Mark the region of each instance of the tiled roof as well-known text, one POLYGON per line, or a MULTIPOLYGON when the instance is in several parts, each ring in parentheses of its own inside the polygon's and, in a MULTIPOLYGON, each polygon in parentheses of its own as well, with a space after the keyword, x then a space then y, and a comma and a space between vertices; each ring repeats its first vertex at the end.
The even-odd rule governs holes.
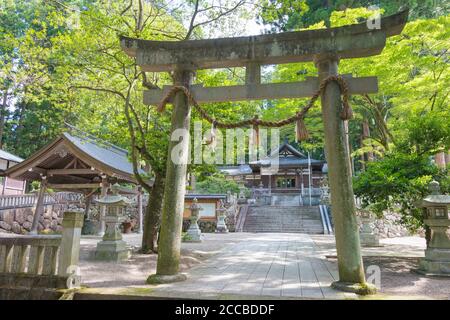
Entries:
POLYGON ((0 150, 0 159, 2 159, 10 161, 17 162, 18 163, 23 161, 23 159, 19 157, 1 149, 0 150))
MULTIPOLYGON (((113 145, 109 143, 105 143, 101 141, 86 137, 81 137, 75 136, 66 132, 63 133, 64 137, 75 145, 79 149, 83 152, 87 154, 91 157, 111 167, 128 174, 133 176, 133 170, 132 163, 128 159, 128 152, 125 150, 113 145)), ((143 171, 140 173, 144 173, 143 171)))

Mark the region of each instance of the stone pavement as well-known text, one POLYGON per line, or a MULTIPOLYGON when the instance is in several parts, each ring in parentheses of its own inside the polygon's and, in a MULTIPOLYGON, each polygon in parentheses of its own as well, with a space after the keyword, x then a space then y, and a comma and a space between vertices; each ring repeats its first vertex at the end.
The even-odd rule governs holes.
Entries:
POLYGON ((330 284, 337 279, 336 265, 328 261, 317 253, 315 244, 309 235, 305 234, 254 234, 246 240, 229 246, 220 253, 212 257, 202 264, 187 271, 188 280, 181 283, 158 285, 153 294, 169 294, 206 295, 211 294, 211 297, 220 298, 239 296, 262 298, 313 298, 317 299, 328 298, 333 299, 354 298, 356 295, 339 292, 330 288, 330 284))
MULTIPOLYGON (((145 279, 156 270, 156 255, 143 255, 134 253, 129 261, 118 263, 103 263, 86 260, 89 251, 93 251, 100 237, 81 237, 81 259, 80 263, 83 285, 90 287, 82 290, 86 294, 157 297, 227 299, 253 298, 266 299, 312 299, 316 298, 343 299, 357 299, 356 295, 333 291, 328 285, 337 278, 337 268, 336 259, 325 259, 336 255, 334 235, 319 235, 268 233, 233 233, 223 234, 205 233, 203 243, 182 243, 182 271, 188 275, 188 280, 184 282, 155 286, 145 285, 145 279)), ((396 298, 433 295, 439 286, 447 286, 448 282, 424 278, 409 271, 410 266, 404 263, 424 255, 425 239, 418 237, 404 237, 380 240, 382 247, 362 248, 363 257, 395 259, 391 264, 381 265, 383 276, 382 290, 396 298), (399 264, 405 266, 399 269, 399 264)), ((124 240, 135 249, 140 246, 141 234, 124 235, 124 240)), ((445 296, 448 289, 439 290, 439 296, 445 296)))

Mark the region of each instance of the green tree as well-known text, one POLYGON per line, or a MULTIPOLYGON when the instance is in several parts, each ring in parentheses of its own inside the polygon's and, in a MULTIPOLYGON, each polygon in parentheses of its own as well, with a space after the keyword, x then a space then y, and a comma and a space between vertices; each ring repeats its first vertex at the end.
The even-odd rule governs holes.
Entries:
POLYGON ((406 7, 410 8, 410 20, 424 18, 428 19, 450 14, 450 3, 446 1, 422 0, 338 0, 334 1, 324 0, 260 0, 259 21, 262 25, 267 25, 270 32, 291 31, 309 27, 310 26, 322 22, 328 27, 333 26, 331 16, 337 11, 345 12, 349 9, 363 7, 376 6, 384 10, 385 14, 389 15, 393 14, 406 7))
MULTIPOLYGON (((383 52, 377 56, 360 59, 343 60, 340 64, 340 74, 350 73, 356 76, 377 76, 379 80, 379 94, 351 97, 351 103, 356 117, 349 124, 350 149, 356 150, 352 156, 365 157, 357 167, 367 170, 355 178, 355 193, 359 196, 376 212, 380 214, 384 210, 398 208, 402 214, 403 222, 412 229, 422 225, 421 214, 413 202, 426 195, 428 182, 432 179, 438 179, 444 187, 448 184, 448 171, 440 171, 429 160, 437 152, 449 150, 450 134, 449 130, 450 112, 448 100, 449 90, 449 30, 450 16, 443 15, 432 19, 416 19, 408 23, 401 35, 389 39, 383 52)), ((308 29, 325 28, 327 24, 333 27, 359 22, 375 13, 365 8, 356 8, 343 11, 333 11, 328 15, 328 21, 319 21, 308 29)), ((306 64, 290 64, 277 66, 273 74, 274 81, 297 81, 316 74, 316 70, 312 63, 306 64)), ((307 115, 306 124, 313 138, 305 144, 308 148, 320 147, 323 143, 320 113, 316 107, 307 115)), ((305 100, 272 101, 271 108, 266 111, 266 116, 272 118, 283 113, 293 114, 305 100)), ((391 13, 391 9, 387 7, 380 12, 391 13)))
POLYGON ((449 192, 449 184, 450 180, 447 170, 440 170, 434 165, 430 161, 429 157, 422 155, 395 152, 387 154, 384 158, 377 161, 369 163, 365 172, 354 178, 354 189, 355 195, 361 198, 363 205, 369 208, 381 218, 385 210, 390 210, 399 211, 401 215, 401 220, 403 224, 413 231, 423 226, 423 218, 421 210, 417 205, 423 197, 429 193, 428 188, 428 184, 434 179, 441 183, 442 192, 449 192))
POLYGON ((197 187, 197 193, 216 194, 225 194, 229 191, 233 193, 239 193, 240 189, 238 184, 234 181, 226 180, 224 176, 220 174, 215 174, 206 177, 202 180, 198 182, 197 187))
POLYGON ((194 1, 187 3, 192 10, 187 29, 183 27, 184 20, 177 21, 179 11, 170 11, 168 6, 152 4, 139 0, 124 4, 111 3, 107 6, 89 6, 80 13, 80 26, 54 40, 56 46, 58 83, 62 84, 60 92, 66 92, 71 98, 68 103, 76 104, 79 111, 77 123, 85 123, 88 128, 99 131, 106 124, 112 132, 116 131, 115 140, 127 140, 135 175, 140 185, 151 194, 146 210, 142 248, 143 252, 156 251, 156 242, 160 221, 166 169, 168 140, 170 135, 170 117, 168 113, 158 114, 154 107, 143 105, 141 92, 145 89, 153 89, 170 82, 171 74, 155 74, 141 71, 134 59, 127 56, 120 47, 119 35, 152 40, 180 40, 198 36, 202 27, 231 14, 241 6, 242 1, 233 2, 228 6, 213 6, 208 2, 194 1), (150 169, 149 176, 141 175, 138 169, 143 164, 150 169), (99 112, 105 116, 106 120, 98 117, 99 112), (85 106, 89 112, 79 106, 85 106), (151 176, 153 183, 148 182, 151 176))

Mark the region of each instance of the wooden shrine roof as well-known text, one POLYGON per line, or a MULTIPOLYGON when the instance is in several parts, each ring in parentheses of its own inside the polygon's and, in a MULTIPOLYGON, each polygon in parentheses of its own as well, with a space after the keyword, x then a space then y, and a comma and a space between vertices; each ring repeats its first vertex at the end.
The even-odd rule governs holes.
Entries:
POLYGON ((263 159, 251 162, 249 164, 252 169, 257 169, 261 167, 266 167, 276 163, 278 167, 283 168, 290 169, 303 168, 308 167, 309 160, 312 166, 322 168, 326 161, 310 158, 308 161, 308 157, 304 154, 288 143, 289 142, 285 139, 284 143, 277 149, 273 151, 267 159, 263 159))
POLYGON ((100 140, 88 135, 82 135, 65 132, 52 142, 48 144, 20 163, 13 166, 5 171, 5 175, 12 178, 31 181, 40 180, 42 176, 46 176, 51 189, 53 183, 60 186, 72 184, 71 189, 84 189, 92 189, 96 183, 100 187, 101 175, 107 175, 109 182, 127 182, 135 184, 137 183, 135 179, 131 162, 128 159, 128 152, 125 150, 107 142, 100 140))

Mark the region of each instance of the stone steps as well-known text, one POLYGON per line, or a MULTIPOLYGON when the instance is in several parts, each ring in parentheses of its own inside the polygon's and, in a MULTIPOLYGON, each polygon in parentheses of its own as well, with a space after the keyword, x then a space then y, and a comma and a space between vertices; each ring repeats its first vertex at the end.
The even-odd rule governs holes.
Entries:
POLYGON ((321 234, 324 232, 318 207, 286 206, 258 206, 254 207, 250 207, 244 225, 243 232, 271 232, 278 233, 282 232, 291 233, 298 233, 321 234))

